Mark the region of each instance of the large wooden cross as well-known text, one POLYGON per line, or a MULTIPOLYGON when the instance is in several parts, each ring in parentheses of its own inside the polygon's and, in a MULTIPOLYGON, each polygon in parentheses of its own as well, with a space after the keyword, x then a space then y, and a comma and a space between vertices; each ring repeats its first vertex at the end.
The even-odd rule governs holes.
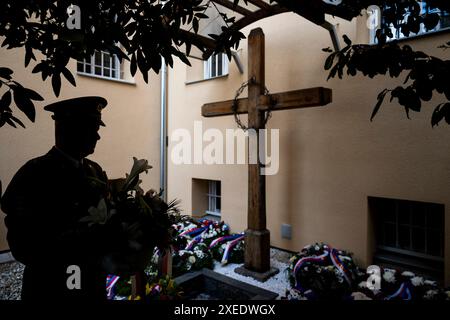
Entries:
MULTIPOLYGON (((273 94, 271 96, 265 95, 265 43, 264 34, 261 28, 252 29, 248 38, 248 78, 254 80, 249 82, 248 89, 248 98, 238 99, 237 113, 248 113, 248 127, 257 130, 265 128, 265 113, 269 108, 273 111, 321 106, 331 103, 332 90, 320 87, 273 94)), ((261 174, 261 161, 259 158, 256 164, 248 163, 248 228, 245 233, 245 269, 256 278, 264 282, 267 277, 263 275, 270 273, 270 232, 266 228, 266 215, 265 176, 261 174)), ((230 115, 234 114, 232 107, 233 100, 204 104, 202 108, 202 116, 207 117, 212 117, 230 115)), ((259 141, 256 142, 259 148, 259 141)))

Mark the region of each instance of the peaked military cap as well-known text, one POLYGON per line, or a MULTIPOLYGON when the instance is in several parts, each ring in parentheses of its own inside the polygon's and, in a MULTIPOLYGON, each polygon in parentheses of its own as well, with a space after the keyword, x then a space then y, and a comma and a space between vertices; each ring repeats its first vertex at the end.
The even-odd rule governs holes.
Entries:
POLYGON ((44 107, 44 110, 54 113, 51 117, 55 120, 72 119, 82 119, 87 117, 97 119, 101 126, 105 126, 104 122, 101 119, 101 113, 102 109, 106 107, 107 101, 105 98, 97 96, 84 96, 86 97, 81 97, 64 100, 53 103, 48 105, 44 107))

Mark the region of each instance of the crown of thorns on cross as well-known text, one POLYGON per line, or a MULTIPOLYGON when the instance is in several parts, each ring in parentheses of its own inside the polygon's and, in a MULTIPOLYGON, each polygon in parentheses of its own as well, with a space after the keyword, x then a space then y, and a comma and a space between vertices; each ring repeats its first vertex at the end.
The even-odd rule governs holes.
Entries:
MULTIPOLYGON (((236 92, 232 105, 232 109, 236 123, 237 123, 238 127, 245 131, 247 131, 249 128, 243 124, 238 113, 238 97, 242 94, 243 90, 251 84, 254 85, 260 85, 253 76, 252 78, 242 84, 236 92)), ((277 103, 276 99, 271 96, 269 91, 265 85, 264 87, 264 95, 269 96, 269 104, 268 109, 266 112, 264 121, 263 125, 265 126, 272 115, 272 109, 277 103)))

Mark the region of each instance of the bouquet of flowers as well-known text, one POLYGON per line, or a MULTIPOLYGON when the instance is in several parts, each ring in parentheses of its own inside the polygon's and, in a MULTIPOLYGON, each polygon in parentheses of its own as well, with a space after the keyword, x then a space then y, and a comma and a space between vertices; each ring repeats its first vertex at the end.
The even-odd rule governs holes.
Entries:
POLYGON ((186 217, 184 220, 175 226, 179 237, 186 238, 187 241, 185 249, 189 250, 192 249, 195 244, 199 243, 203 243, 208 246, 213 240, 224 235, 228 235, 229 231, 229 226, 223 222, 219 222, 205 219, 197 221, 190 217, 186 217))
POLYGON ((173 269, 172 271, 174 276, 178 276, 190 271, 200 270, 204 268, 213 269, 213 260, 212 255, 206 244, 202 243, 198 243, 190 250, 180 250, 173 253, 173 269))
POLYGON ((288 268, 289 276, 291 284, 297 292, 309 299, 340 299, 350 295, 355 282, 363 275, 354 262, 351 254, 345 251, 332 248, 326 244, 320 243, 304 247, 301 252, 293 256, 290 260, 290 264, 288 268))
POLYGON ((210 247, 209 247, 215 260, 220 261, 223 265, 229 263, 243 263, 244 259, 244 234, 232 234, 230 235, 224 236, 217 238, 211 242, 210 247))
POLYGON ((147 283, 146 288, 145 296, 145 300, 177 300, 182 298, 183 292, 180 287, 176 284, 172 278, 168 276, 164 276, 166 277, 161 278, 157 281, 152 283, 147 283))
POLYGON ((371 288, 368 285, 368 281, 369 275, 359 283, 357 291, 351 295, 356 299, 387 300, 450 300, 450 296, 448 294, 443 288, 439 287, 437 281, 428 280, 409 271, 402 271, 395 269, 378 267, 380 271, 381 279, 380 278, 379 288, 371 288))
POLYGON ((115 185, 110 187, 109 197, 100 199, 98 206, 89 208, 89 215, 79 220, 89 225, 100 224, 113 224, 119 227, 120 233, 116 236, 123 239, 123 245, 105 257, 103 263, 104 268, 110 273, 116 274, 131 273, 144 269, 150 261, 155 246, 163 250, 171 244, 176 236, 176 232, 172 225, 177 223, 179 218, 178 202, 174 201, 167 203, 160 198, 161 194, 152 190, 145 192, 141 189, 139 175, 151 169, 146 160, 140 160, 133 158, 134 162, 130 174, 126 174, 126 178, 117 180, 115 185))

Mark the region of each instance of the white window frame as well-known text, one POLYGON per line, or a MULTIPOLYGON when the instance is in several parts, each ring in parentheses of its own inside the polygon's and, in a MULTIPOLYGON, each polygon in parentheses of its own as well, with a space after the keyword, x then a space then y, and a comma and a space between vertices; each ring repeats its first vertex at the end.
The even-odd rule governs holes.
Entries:
MULTIPOLYGON (((441 20, 439 23, 434 29, 426 31, 425 25, 421 24, 419 33, 410 33, 409 37, 402 34, 400 29, 395 29, 392 25, 390 28, 394 37, 392 38, 388 38, 387 41, 392 41, 397 40, 414 38, 420 36, 433 33, 442 30, 450 29, 450 26, 441 27, 441 20)), ((427 10, 427 5, 426 1, 422 1, 420 5, 421 5, 421 14, 425 14, 427 10)), ((375 44, 377 40, 375 36, 375 30, 371 30, 370 34, 371 42, 375 44)), ((435 9, 429 12, 433 13, 440 13, 441 11, 437 9, 435 9)), ((383 12, 381 12, 381 21, 383 18, 383 12)), ((408 17, 408 15, 407 14, 404 18, 405 21, 408 17)))
POLYGON ((214 54, 209 57, 208 60, 204 61, 204 79, 211 79, 227 75, 229 71, 229 62, 227 57, 225 53, 222 53, 218 54, 214 54), (219 75, 219 65, 221 65, 221 72, 219 75), (220 55, 222 59, 221 63, 219 63, 219 59, 220 55), (215 62, 215 66, 214 67, 213 62, 215 62))
POLYGON ((88 63, 85 59, 77 61, 77 73, 80 74, 107 79, 116 80, 124 80, 124 74, 122 65, 119 60, 117 56, 108 52, 104 51, 100 51, 101 56, 101 64, 99 65, 95 63, 95 56, 99 51, 96 51, 90 58, 88 63), (109 67, 105 67, 105 54, 109 56, 109 67), (86 72, 86 66, 90 64, 90 72, 86 72), (100 74, 96 73, 96 68, 100 68, 101 71, 100 74), (104 74, 106 69, 109 69, 109 76, 104 74), (82 71, 78 71, 79 64, 83 65, 82 66, 82 71), (113 70, 115 71, 115 76, 112 76, 113 70), (113 61, 115 61, 115 66, 113 69, 113 61))
POLYGON ((221 199, 221 195, 222 194, 218 193, 218 189, 217 186, 222 182, 218 181, 209 180, 208 183, 208 191, 207 195, 208 201, 208 210, 206 210, 206 214, 220 217, 221 215, 221 209, 217 209, 217 199, 221 199))

